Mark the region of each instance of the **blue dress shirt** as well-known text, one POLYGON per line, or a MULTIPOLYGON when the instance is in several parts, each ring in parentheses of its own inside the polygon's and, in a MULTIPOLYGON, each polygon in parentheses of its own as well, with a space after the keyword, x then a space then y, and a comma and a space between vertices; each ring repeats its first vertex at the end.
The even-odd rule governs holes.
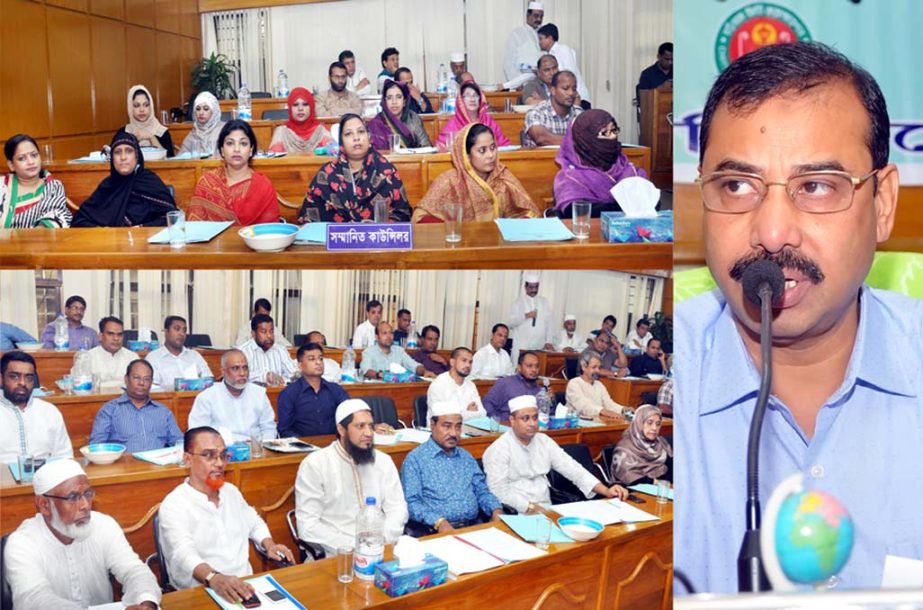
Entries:
MULTIPOLYGON (((886 554, 923 559, 923 487, 920 474, 923 463, 923 302, 890 292, 863 287, 860 294, 860 319, 856 339, 843 382, 819 410, 813 438, 806 437, 787 406, 771 395, 763 425, 759 459, 761 504, 764 508, 773 489, 790 474, 803 473, 806 488, 824 491, 841 500, 855 524, 855 541, 850 560, 828 586, 851 588, 880 586, 886 554)), ((737 590, 736 559, 745 529, 746 455, 749 428, 759 386, 759 374, 744 346, 723 295, 716 290, 679 304, 676 317, 675 472, 675 561, 699 592, 733 592, 737 590)))
POLYGON ((36 339, 20 328, 12 324, 0 322, 0 351, 9 351, 15 348, 14 343, 35 343, 36 339))
POLYGON ((510 399, 527 394, 537 395, 541 389, 537 382, 527 380, 518 372, 512 375, 498 379, 485 396, 482 402, 489 417, 497 417, 504 421, 509 421, 510 413, 508 403, 510 399))
POLYGON ((126 453, 131 453, 171 446, 183 440, 183 435, 178 426, 171 410, 165 406, 150 399, 143 407, 137 409, 127 394, 123 395, 104 404, 97 413, 92 428, 89 443, 118 443, 126 445, 126 453))
POLYGON ((278 432, 280 437, 324 435, 336 433, 335 412, 338 405, 350 397, 340 385, 322 379, 318 393, 301 377, 281 391, 278 400, 278 432))
POLYGON ((400 473, 406 501, 411 519, 433 526, 440 517, 454 524, 476 519, 480 510, 489 515, 495 510, 501 508, 501 504, 488 488, 485 475, 469 452, 457 446, 449 454, 431 438, 408 454, 402 465, 400 473))

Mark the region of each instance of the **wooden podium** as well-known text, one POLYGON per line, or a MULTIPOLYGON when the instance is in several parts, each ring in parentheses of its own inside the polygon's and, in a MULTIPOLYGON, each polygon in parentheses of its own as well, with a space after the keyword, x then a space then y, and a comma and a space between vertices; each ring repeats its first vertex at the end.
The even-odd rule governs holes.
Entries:
POLYGON ((672 189, 673 142, 672 135, 672 119, 673 103, 672 86, 655 89, 639 91, 640 115, 640 134, 639 143, 650 148, 652 152, 651 179, 658 187, 672 189))

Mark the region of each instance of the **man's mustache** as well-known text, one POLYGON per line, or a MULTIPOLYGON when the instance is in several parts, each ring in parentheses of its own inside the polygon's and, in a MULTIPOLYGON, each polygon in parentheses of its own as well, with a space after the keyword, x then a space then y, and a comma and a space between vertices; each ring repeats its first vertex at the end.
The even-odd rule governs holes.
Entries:
POLYGON ((770 253, 762 249, 736 261, 730 270, 730 277, 737 281, 741 280, 746 269, 755 262, 762 260, 770 261, 776 264, 783 270, 790 269, 798 271, 814 284, 818 284, 825 280, 825 275, 817 264, 812 260, 800 254, 788 247, 777 253, 770 253))

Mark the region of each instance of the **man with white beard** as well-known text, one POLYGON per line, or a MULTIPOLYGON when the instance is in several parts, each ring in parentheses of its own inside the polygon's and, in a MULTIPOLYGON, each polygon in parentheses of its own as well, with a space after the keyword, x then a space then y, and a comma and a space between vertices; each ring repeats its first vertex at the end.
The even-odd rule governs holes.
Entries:
POLYGON ((153 574, 133 550, 116 521, 110 516, 92 511, 94 491, 82 467, 73 459, 61 459, 48 462, 35 473, 33 481, 37 514, 23 522, 8 538, 3 559, 5 575, 12 592, 14 608, 54 608, 58 610, 75 610, 113 602, 113 593, 109 578, 111 572, 123 589, 122 602, 128 610, 157 609, 161 599, 161 591, 153 574))

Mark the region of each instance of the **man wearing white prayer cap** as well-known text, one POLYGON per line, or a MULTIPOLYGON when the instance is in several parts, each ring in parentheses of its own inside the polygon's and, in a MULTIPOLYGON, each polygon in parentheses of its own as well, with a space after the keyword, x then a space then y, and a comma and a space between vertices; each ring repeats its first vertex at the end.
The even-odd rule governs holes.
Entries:
POLYGON ((456 51, 451 53, 450 58, 450 69, 457 84, 461 84, 461 75, 468 70, 467 69, 465 53, 456 51))
POLYGON ((511 428, 490 445, 483 456, 483 462, 490 490, 502 503, 515 509, 520 513, 535 513, 551 503, 547 476, 552 468, 569 479, 588 499, 596 495, 608 498, 627 499, 628 491, 620 485, 606 486, 559 447, 553 439, 539 431, 537 401, 533 395, 522 395, 509 400, 511 428))
POLYGON ((583 350, 586 344, 586 340, 582 333, 578 334, 576 331, 576 316, 570 313, 565 315, 562 329, 558 331, 554 338, 553 343, 555 350, 561 352, 574 352, 583 350))
POLYGON ((501 504, 488 488, 484 474, 471 454, 459 446, 463 423, 461 406, 456 401, 438 401, 430 404, 430 427, 432 431, 430 439, 410 452, 403 462, 401 476, 411 520, 407 528, 411 535, 423 535, 438 531, 443 532, 481 522, 484 518, 497 521, 502 513, 501 504))
POLYGON ((512 357, 513 361, 517 360, 519 351, 526 350, 554 350, 553 342, 555 330, 552 325, 553 313, 548 300, 538 295, 540 282, 540 274, 531 271, 523 274, 524 293, 516 298, 512 304, 508 316, 508 320, 513 341, 513 350, 512 357))
POLYGON ((528 5, 524 24, 514 29, 508 37, 505 50, 504 61, 504 76, 507 81, 512 80, 524 72, 532 72, 536 67, 541 51, 538 43, 537 30, 542 24, 544 13, 544 6, 542 2, 532 1, 528 5))
POLYGON ((74 610, 113 602, 113 593, 109 577, 110 572, 120 582, 123 591, 122 602, 128 610, 156 609, 161 599, 161 591, 153 574, 132 549, 117 522, 110 516, 92 511, 94 491, 83 469, 73 459, 61 459, 48 462, 35 473, 33 481, 37 514, 23 522, 8 538, 3 559, 5 575, 13 596, 13 607, 17 609, 47 608, 74 610))
POLYGON ((299 466, 295 484, 295 501, 298 535, 301 540, 321 545, 328 555, 333 554, 337 546, 351 546, 355 544, 356 517, 360 509, 371 498, 385 514, 384 535, 387 543, 394 543, 402 533, 408 516, 407 509, 397 469, 390 456, 373 447, 374 423, 370 406, 362 399, 350 399, 342 402, 336 409, 336 440, 326 447, 307 456, 299 466))

